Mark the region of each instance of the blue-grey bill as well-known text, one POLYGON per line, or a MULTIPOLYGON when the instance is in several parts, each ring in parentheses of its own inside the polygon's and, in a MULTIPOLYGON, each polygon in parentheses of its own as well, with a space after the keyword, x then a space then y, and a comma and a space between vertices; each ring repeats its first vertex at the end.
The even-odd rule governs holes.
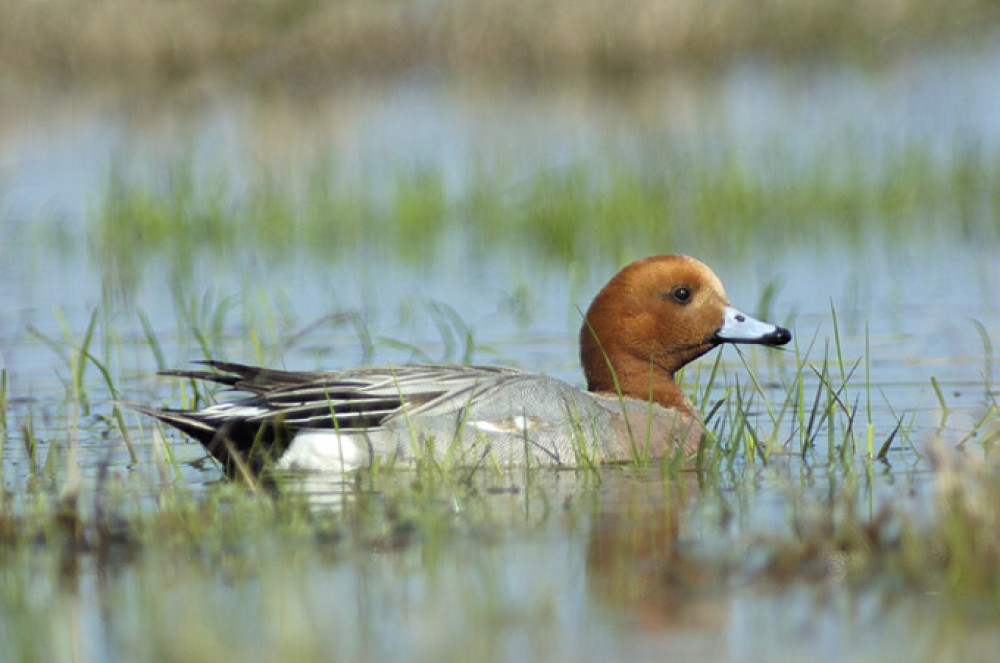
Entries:
POLYGON ((792 337, 790 332, 785 328, 758 320, 730 306, 725 307, 723 324, 715 335, 715 340, 720 343, 743 343, 748 344, 783 345, 789 342, 792 337))

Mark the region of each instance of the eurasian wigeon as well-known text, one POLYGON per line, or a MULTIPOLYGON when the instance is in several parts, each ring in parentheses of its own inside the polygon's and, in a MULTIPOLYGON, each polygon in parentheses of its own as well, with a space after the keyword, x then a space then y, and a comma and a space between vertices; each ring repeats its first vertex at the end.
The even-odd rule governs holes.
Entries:
POLYGON ((129 406, 175 427, 200 441, 228 470, 255 471, 274 463, 278 469, 342 471, 379 463, 412 461, 424 457, 466 466, 487 465, 578 466, 661 457, 681 448, 687 453, 695 452, 706 431, 698 413, 674 380, 675 371, 723 343, 749 343, 779 346, 791 341, 789 330, 754 319, 730 306, 720 280, 705 264, 684 255, 659 255, 632 262, 615 275, 596 296, 584 318, 580 334, 580 353, 588 391, 580 390, 560 380, 510 368, 487 366, 433 365, 346 369, 326 372, 281 371, 217 361, 203 362, 212 370, 171 370, 162 374, 217 382, 250 395, 193 411, 129 406))

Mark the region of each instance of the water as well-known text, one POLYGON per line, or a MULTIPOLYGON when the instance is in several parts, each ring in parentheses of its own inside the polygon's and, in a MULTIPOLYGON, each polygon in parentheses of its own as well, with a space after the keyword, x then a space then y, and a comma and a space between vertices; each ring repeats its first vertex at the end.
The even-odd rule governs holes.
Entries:
MULTIPOLYGON (((442 170, 449 196, 463 192, 469 172, 479 164, 510 164, 529 173, 603 159, 608 152, 639 163, 655 162, 664 139, 701 148, 714 142, 771 168, 779 144, 784 168, 849 148, 876 165, 880 154, 902 144, 924 144, 943 160, 972 144, 985 153, 1000 151, 1000 51, 934 52, 867 70, 832 62, 796 67, 749 62, 708 75, 679 75, 613 88, 568 84, 536 88, 463 84, 422 69, 393 82, 347 84, 325 97, 257 96, 231 88, 219 94, 145 101, 77 93, 56 99, 27 96, 0 109, 0 225, 7 239, 0 246, 0 361, 8 374, 8 426, 2 458, 5 489, 22 492, 31 481, 18 427, 31 420, 43 442, 75 437, 85 484, 109 467, 144 487, 161 480, 153 462, 132 463, 108 423, 111 395, 93 365, 85 377, 93 411, 67 417, 63 396, 72 374, 64 357, 81 340, 94 309, 101 310, 100 330, 116 341, 100 351, 113 358, 120 398, 178 403, 178 386, 146 377, 157 369, 137 317, 146 313, 170 366, 202 356, 176 300, 232 298, 216 347, 230 360, 256 361, 248 330, 260 334, 268 361, 291 368, 344 367, 367 358, 353 325, 335 314, 357 310, 376 339, 373 361, 407 361, 412 351, 378 339, 402 339, 439 360, 448 349, 425 303, 442 302, 459 312, 480 346, 475 360, 516 364, 580 383, 574 339, 581 309, 618 266, 616 255, 597 255, 593 264, 549 264, 509 247, 487 256, 468 256, 460 227, 430 261, 400 262, 380 253, 272 260, 251 250, 236 255, 196 254, 185 271, 179 296, 177 268, 167 255, 146 260, 124 289, 87 234, 111 169, 125 164, 129 179, 153 182, 175 159, 191 158, 198 173, 223 169, 238 182, 260 163, 294 181, 318 158, 332 158, 347 178, 421 163, 442 170)), ((846 489, 842 477, 789 462, 738 474, 739 487, 694 499, 684 521, 647 560, 615 560, 601 568, 600 542, 626 540, 637 529, 614 492, 635 487, 620 475, 598 490, 570 482, 552 491, 601 504, 578 528, 543 510, 535 531, 521 523, 490 547, 460 535, 429 570, 420 546, 306 567, 306 604, 338 616, 327 634, 314 620, 302 627, 321 643, 340 646, 348 658, 459 655, 461 642, 436 641, 463 627, 496 632, 483 651, 496 659, 621 657, 637 660, 695 654, 714 660, 795 660, 806 652, 824 659, 881 659, 902 638, 919 658, 938 648, 953 655, 966 635, 986 648, 994 638, 967 624, 954 635, 911 637, 938 618, 934 605, 886 604, 878 591, 854 593, 833 582, 764 588, 744 577, 692 593, 687 580, 671 595, 671 546, 696 543, 707 547, 676 567, 687 574, 696 555, 787 527, 789 509, 799 496, 785 493, 775 479, 793 477, 810 503, 822 504, 842 489, 859 490, 862 508, 874 513, 887 501, 926 516, 933 487, 933 468, 914 450, 898 444, 873 478, 846 489), (498 615, 464 611, 471 606, 500 606, 498 615), (732 517, 728 538, 717 539, 718 525, 732 517)), ((761 241, 733 248, 724 237, 692 237, 685 246, 650 247, 651 252, 689 252, 716 267, 735 305, 752 312, 769 281, 779 286, 770 314, 793 328, 800 348, 819 364, 833 333, 831 303, 836 309, 847 367, 869 347, 871 362, 856 369, 875 386, 872 408, 876 438, 884 441, 904 415, 918 444, 938 430, 950 444, 963 439, 983 412, 1000 365, 982 338, 1000 339, 1000 263, 995 242, 976 242, 946 231, 900 243, 873 234, 861 245, 806 227, 781 247, 761 241), (945 419, 929 379, 934 375, 951 410, 945 419)), ((197 446, 175 437, 170 445, 184 467, 183 481, 209 490, 219 475, 197 446)), ((765 381, 788 379, 795 357, 761 351, 749 355, 765 381)), ((267 613, 252 590, 211 579, 212 602, 225 610, 236 596, 267 613)), ((88 624, 101 610, 88 580, 76 592, 88 624)), ((94 661, 115 657, 103 626, 93 627, 94 661)), ((161 453, 146 435, 141 459, 161 453)), ((129 572, 111 583, 128 596, 129 572)), ((733 351, 726 350, 732 372, 743 370, 733 351)), ((649 519, 663 519, 664 502, 658 502, 649 519)), ((516 499, 510 513, 527 513, 516 499)))

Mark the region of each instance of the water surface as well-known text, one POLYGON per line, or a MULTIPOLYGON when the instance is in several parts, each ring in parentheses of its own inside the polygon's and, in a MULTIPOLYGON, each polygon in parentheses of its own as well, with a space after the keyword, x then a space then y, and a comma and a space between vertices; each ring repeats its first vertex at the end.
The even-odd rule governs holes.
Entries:
MULTIPOLYGON (((581 384, 574 341, 582 307, 623 262, 642 256, 595 252, 587 261, 546 260, 514 241, 473 253, 463 227, 456 225, 427 259, 399 260, 396 249, 371 240, 363 251, 296 249, 278 258, 259 245, 228 253, 194 251, 181 266, 170 252, 151 256, 125 275, 93 239, 94 219, 115 168, 129 181, 155 183, 180 160, 206 177, 221 171, 238 184, 263 168, 291 188, 319 160, 330 160, 345 179, 375 181, 416 165, 442 172, 449 199, 462 197, 472 172, 494 169, 516 196, 525 176, 613 158, 652 166, 681 147, 724 164, 734 154, 778 179, 794 177, 799 165, 828 157, 835 166, 880 168, 884 154, 915 143, 945 162, 973 146, 986 155, 1000 150, 999 52, 936 52, 866 70, 834 62, 797 67, 750 62, 706 74, 681 74, 609 88, 573 83, 551 87, 486 86, 446 79, 433 70, 415 70, 401 80, 349 82, 320 99, 293 89, 264 97, 239 89, 178 99, 132 100, 98 94, 5 102, 0 132, 0 279, 7 284, 0 302, 0 360, 8 375, 8 423, 3 446, 3 483, 15 495, 36 484, 21 440, 28 421, 54 460, 54 488, 67 477, 67 438, 88 487, 110 468, 138 493, 154 494, 162 476, 152 459, 161 453, 147 421, 127 415, 141 454, 133 464, 110 421, 112 395, 93 365, 85 375, 89 412, 66 405, 70 355, 98 310, 97 355, 109 363, 122 399, 179 403, 179 385, 149 377, 158 366, 138 318, 146 314, 169 366, 201 357, 188 311, 203 308, 206 326, 225 300, 212 348, 227 359, 255 362, 254 331, 269 362, 291 368, 333 368, 363 361, 456 360, 462 356, 462 330, 442 333, 432 311, 434 301, 453 308, 474 335, 473 361, 515 364, 581 384), (375 341, 372 349, 358 333, 358 319, 375 341)), ((106 587, 85 571, 73 590, 93 660, 116 659, 122 642, 151 657, 133 635, 146 627, 143 588, 166 591, 151 620, 162 629, 188 626, 205 608, 186 616, 178 606, 197 600, 234 616, 219 626, 223 644, 246 637, 241 628, 287 602, 289 632, 349 658, 452 658, 473 652, 499 660, 703 657, 712 660, 799 660, 804 654, 829 660, 974 656, 995 646, 995 637, 975 623, 940 621, 937 601, 887 598, 881 587, 855 592, 826 570, 813 582, 771 585, 754 577, 755 540, 787 531, 796 504, 822 510, 842 491, 856 491, 859 511, 874 514, 886 502, 927 518, 935 484, 922 444, 939 432, 948 445, 965 439, 992 401, 1000 366, 989 345, 1000 338, 1000 266, 996 234, 970 237, 940 218, 927 233, 890 234, 873 218, 870 237, 845 237, 830 220, 803 219, 801 232, 780 243, 741 232, 742 244, 687 228, 677 245, 648 247, 646 253, 687 252, 715 266, 735 304, 753 313, 771 283, 777 288, 767 314, 795 331, 798 349, 817 365, 835 354, 833 307, 847 369, 862 355, 849 397, 871 399, 871 423, 880 444, 904 421, 911 445, 899 441, 867 477, 845 477, 837 467, 806 467, 792 456, 762 467, 735 467, 730 484, 708 489, 689 476, 684 499, 664 495, 660 476, 609 471, 598 487, 566 472, 534 491, 524 485, 495 503, 497 522, 455 515, 461 531, 433 556, 419 540, 375 554, 365 546, 293 567, 287 574, 233 585, 214 574, 167 591, 145 571, 125 565, 106 587), (737 549, 752 571, 697 583, 697 560, 737 549), (565 516, 556 505, 566 500, 593 506, 565 516), (951 411, 945 416, 930 381, 934 376, 951 411), (107 613, 107 593, 125 598, 107 613), (451 635, 491 633, 485 642, 451 635), (662 490, 637 500, 647 483, 662 490), (651 540, 646 548, 633 542, 637 532, 651 540)), ((183 469, 181 482, 210 492, 221 475, 196 445, 174 435, 167 440, 183 469)), ((794 353, 749 350, 747 359, 768 386, 788 384, 796 365, 794 353)), ((723 355, 730 376, 746 370, 733 349, 723 355)))

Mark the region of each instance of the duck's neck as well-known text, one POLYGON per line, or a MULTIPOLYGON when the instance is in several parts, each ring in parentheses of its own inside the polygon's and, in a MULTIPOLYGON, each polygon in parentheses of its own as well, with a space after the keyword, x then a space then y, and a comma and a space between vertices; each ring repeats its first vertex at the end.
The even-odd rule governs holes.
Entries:
POLYGON ((600 368, 596 368, 596 364, 589 364, 595 368, 587 373, 588 391, 623 396, 645 401, 652 401, 664 407, 685 410, 697 417, 696 411, 690 400, 679 388, 672 373, 647 360, 643 361, 631 355, 608 356, 614 368, 613 373, 604 357, 600 358, 600 368))

